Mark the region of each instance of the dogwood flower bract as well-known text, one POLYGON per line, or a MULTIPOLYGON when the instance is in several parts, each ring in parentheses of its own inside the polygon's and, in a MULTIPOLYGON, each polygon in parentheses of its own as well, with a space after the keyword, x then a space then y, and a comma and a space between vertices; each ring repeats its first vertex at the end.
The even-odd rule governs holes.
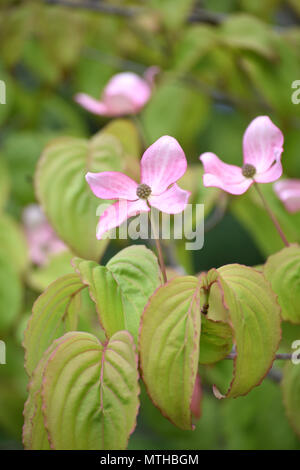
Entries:
POLYGON ((97 232, 97 238, 101 239, 103 233, 122 224, 126 219, 142 212, 148 212, 151 206, 165 213, 174 214, 182 212, 185 208, 189 197, 191 193, 180 188, 176 183, 185 173, 187 166, 185 154, 176 139, 169 136, 163 136, 150 146, 143 155, 141 161, 141 185, 137 183, 125 174, 117 172, 86 173, 86 179, 91 189, 96 196, 102 199, 117 199, 119 200, 107 208, 100 217, 97 232))
POLYGON ((59 239, 52 228, 49 224, 41 208, 36 204, 31 204, 25 208, 22 215, 25 231, 25 233, 29 249, 29 254, 32 261, 34 264, 42 266, 47 264, 51 255, 57 254, 66 250, 67 248, 63 242, 59 239))
POLYGON ((150 98, 152 91, 153 79, 159 69, 154 66, 147 69, 143 78, 132 72, 125 72, 114 75, 109 81, 102 94, 101 100, 98 100, 84 93, 80 93, 75 96, 75 101, 87 110, 95 114, 111 117, 138 113, 143 108, 150 98))
POLYGON ((286 180, 277 181, 274 185, 274 190, 278 197, 282 202, 288 212, 293 213, 300 211, 300 179, 284 179, 286 180))
POLYGON ((280 178, 282 173, 281 156, 283 149, 283 135, 279 128, 275 126, 268 116, 259 116, 252 121, 246 130, 243 139, 243 166, 240 167, 222 162, 215 154, 208 152, 203 154, 199 157, 202 162, 204 167, 203 184, 207 187, 217 187, 229 193, 236 195, 244 194, 254 182, 261 183, 266 183, 273 182, 280 178))

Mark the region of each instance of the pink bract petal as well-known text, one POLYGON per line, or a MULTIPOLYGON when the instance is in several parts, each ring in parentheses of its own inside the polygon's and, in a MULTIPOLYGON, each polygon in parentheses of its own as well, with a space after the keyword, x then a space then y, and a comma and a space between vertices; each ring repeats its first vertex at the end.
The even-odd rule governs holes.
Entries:
POLYGON ((264 172, 260 173, 254 175, 254 180, 259 183, 268 183, 273 182, 277 180, 281 177, 283 171, 282 166, 280 161, 278 162, 277 162, 264 172))
POLYGON ((75 95, 75 101, 87 110, 95 114, 102 115, 108 115, 108 110, 106 106, 103 102, 99 101, 92 97, 88 95, 83 93, 78 93, 80 94, 75 95))
POLYGON ((57 237, 54 231, 48 222, 43 212, 39 206, 35 204, 31 204, 24 209, 22 216, 24 224, 26 237, 29 248, 29 254, 32 262, 38 265, 44 265, 48 262, 51 255, 57 254, 67 249, 63 242, 57 237))
POLYGON ((275 192, 284 205, 287 211, 293 213, 300 211, 300 180, 296 179, 287 179, 285 180, 279 181, 274 184, 274 188, 275 192))
POLYGON ((152 86, 154 85, 155 76, 159 74, 161 70, 160 67, 156 66, 152 66, 148 68, 147 68, 144 74, 144 77, 147 82, 152 86))
POLYGON ((235 195, 244 194, 253 182, 253 180, 249 178, 245 178, 242 174, 242 169, 236 166, 224 163, 213 153, 208 152, 203 154, 199 157, 203 164, 205 172, 203 176, 203 183, 205 187, 217 187, 225 191, 235 195))
POLYGON ((86 175, 86 180, 94 194, 98 197, 102 199, 118 199, 137 200, 137 196, 136 192, 138 184, 126 175, 120 172, 108 172, 93 173, 89 171, 86 175))
POLYGON ((154 195, 162 194, 168 187, 182 177, 185 172, 187 167, 187 163, 185 155, 177 140, 169 136, 162 136, 145 151, 141 160, 141 182, 146 184, 151 187, 152 193, 154 195))
POLYGON ((109 114, 112 116, 137 113, 147 102, 151 95, 151 87, 148 82, 134 73, 128 72, 116 74, 108 83, 103 92, 102 99, 107 108, 109 114))
POLYGON ((150 210, 145 200, 140 200, 135 201, 130 201, 122 200, 118 201, 107 208, 100 217, 97 229, 97 239, 101 239, 104 233, 108 231, 113 228, 120 226, 125 220, 142 212, 147 212, 150 210))
POLYGON ((275 126, 268 116, 259 116, 252 121, 246 130, 244 135, 243 142, 244 164, 248 163, 254 166, 258 173, 262 173, 269 169, 275 161, 280 161, 282 150, 283 152, 283 142, 284 140, 283 135, 279 128, 275 126))
POLYGON ((152 194, 148 200, 150 205, 163 212, 170 214, 176 214, 182 212, 186 207, 189 198, 191 193, 182 189, 176 184, 172 186, 160 195, 156 196, 152 194))

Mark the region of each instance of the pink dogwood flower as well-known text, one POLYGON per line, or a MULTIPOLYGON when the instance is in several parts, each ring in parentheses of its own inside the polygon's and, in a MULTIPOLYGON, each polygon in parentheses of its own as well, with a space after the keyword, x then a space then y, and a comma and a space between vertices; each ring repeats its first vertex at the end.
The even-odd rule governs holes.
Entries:
POLYGON ((279 199, 281 200, 285 207, 288 212, 293 213, 300 211, 300 179, 286 179, 285 180, 277 181, 274 185, 274 190, 279 199))
POLYGON ((283 149, 283 135, 279 128, 275 126, 268 116, 259 116, 252 121, 244 133, 243 142, 243 166, 240 167, 222 162, 215 154, 208 152, 203 154, 199 157, 203 164, 204 168, 203 182, 205 187, 217 187, 229 193, 236 195, 244 194, 254 182, 261 183, 268 183, 273 182, 280 178, 282 173, 281 156, 283 149))
POLYGON ((185 173, 187 166, 185 154, 176 139, 169 136, 163 136, 150 146, 144 153, 141 160, 141 184, 138 184, 128 176, 120 172, 86 173, 86 179, 92 191, 99 199, 117 199, 119 200, 107 208, 100 217, 97 232, 97 238, 100 239, 105 232, 120 225, 127 219, 142 212, 148 212, 151 206, 165 213, 174 214, 182 212, 185 208, 189 197, 191 193, 180 188, 176 183, 185 173))
POLYGON ((87 110, 95 114, 111 117, 133 114, 136 114, 143 108, 150 98, 152 91, 154 77, 158 72, 158 67, 153 66, 146 70, 143 78, 132 72, 127 72, 116 74, 110 79, 103 92, 100 101, 84 93, 80 93, 75 96, 75 101, 87 110))
POLYGON ((63 242, 58 238, 52 228, 49 224, 41 208, 36 204, 31 204, 24 209, 22 216, 25 230, 25 234, 29 248, 29 254, 33 263, 41 266, 46 264, 49 260, 49 257, 54 254, 57 254, 67 249, 63 242))

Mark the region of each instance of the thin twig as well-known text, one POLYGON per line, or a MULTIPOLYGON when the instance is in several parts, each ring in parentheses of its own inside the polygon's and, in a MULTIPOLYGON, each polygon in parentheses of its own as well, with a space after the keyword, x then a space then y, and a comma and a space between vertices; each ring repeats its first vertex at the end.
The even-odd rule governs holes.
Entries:
POLYGON ((269 206, 260 189, 258 184, 255 181, 254 186, 255 188, 262 201, 265 208, 275 227, 285 246, 289 247, 289 243, 280 225, 272 211, 269 206))
POLYGON ((109 14, 124 17, 131 18, 139 14, 144 11, 144 8, 138 7, 124 7, 120 6, 110 5, 102 1, 98 2, 97 3, 91 0, 81 1, 76 2, 69 0, 44 0, 44 3, 51 5, 59 5, 64 7, 84 9, 94 11, 101 13, 109 14))
POLYGON ((165 243, 162 241, 163 250, 166 257, 167 262, 167 266, 168 266, 173 269, 181 275, 187 275, 187 273, 184 267, 177 262, 174 246, 173 240, 170 240, 169 243, 165 243))
POLYGON ((129 70, 141 75, 144 74, 148 67, 148 66, 132 60, 126 59, 120 56, 110 54, 102 50, 90 47, 84 47, 82 51, 82 56, 86 57, 86 58, 91 60, 100 62, 121 70, 129 70))
POLYGON ((168 282, 167 281, 167 277, 165 264, 162 249, 160 243, 159 237, 159 233, 156 228, 154 221, 151 217, 151 212, 149 212, 149 216, 150 228, 152 228, 152 232, 154 237, 158 256, 159 263, 161 270, 161 271, 163 278, 164 283, 168 282))
POLYGON ((287 360, 292 359, 292 354, 288 353, 280 353, 276 354, 276 355, 275 359, 280 360, 287 360))
MULTIPOLYGON (((110 5, 102 1, 96 2, 92 0, 79 1, 69 0, 44 0, 44 3, 48 5, 59 5, 64 7, 84 9, 101 13, 113 15, 128 18, 132 18, 149 11, 145 1, 145 6, 124 7, 120 5, 110 5)), ((199 23, 208 24, 214 26, 218 26, 228 19, 228 14, 210 11, 199 8, 194 8, 188 16, 186 21, 189 23, 199 23)), ((284 25, 274 25, 274 30, 279 33, 300 23, 297 20, 295 23, 284 25)))
POLYGON ((269 112, 270 108, 266 103, 259 99, 253 99, 249 100, 228 94, 228 93, 215 89, 195 76, 189 75, 184 75, 180 77, 182 82, 190 86, 204 94, 208 96, 215 101, 228 106, 233 107, 242 107, 246 111, 259 107, 269 112))
POLYGON ((222 193, 221 197, 223 197, 218 203, 215 208, 213 212, 205 221, 204 232, 206 233, 208 232, 217 226, 219 222, 223 219, 226 213, 227 207, 227 197, 225 200, 224 198, 222 193))
POLYGON ((193 23, 203 23, 210 24, 216 26, 222 24, 226 17, 226 14, 216 12, 208 11, 205 10, 200 8, 196 8, 190 15, 188 18, 188 22, 193 23))
MULTIPOLYGON (((291 360, 292 358, 292 354, 288 353, 279 353, 275 355, 275 360, 291 360)), ((237 355, 237 353, 234 352, 229 354, 224 358, 227 359, 231 360, 234 359, 237 355)))

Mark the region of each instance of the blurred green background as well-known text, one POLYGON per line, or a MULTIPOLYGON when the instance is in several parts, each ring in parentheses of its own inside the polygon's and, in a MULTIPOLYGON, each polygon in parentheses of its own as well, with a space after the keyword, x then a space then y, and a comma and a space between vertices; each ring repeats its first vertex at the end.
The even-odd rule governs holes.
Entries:
MULTIPOLYGON (((256 115, 268 114, 285 135, 283 162, 285 175, 300 178, 300 106, 292 103, 292 82, 300 78, 300 0, 204 0, 66 1, 2 0, 0 7, 0 79, 6 82, 6 105, 0 105, 0 338, 7 344, 7 365, 0 365, 0 449, 21 448, 22 413, 27 381, 23 366, 22 336, 33 302, 50 280, 70 270, 68 256, 39 271, 30 263, 21 222, 23 208, 36 201, 33 182, 35 167, 42 150, 49 140, 64 135, 87 138, 109 123, 108 119, 91 115, 77 105, 72 98, 76 92, 84 92, 97 97, 111 76, 119 71, 131 71, 141 74, 151 65, 158 65, 161 69, 152 98, 140 115, 147 145, 166 133, 178 139, 192 167, 182 183, 193 192, 193 201, 205 203, 206 225, 205 243, 203 250, 187 252, 179 242, 172 253, 190 274, 235 262, 252 266, 263 263, 268 255, 281 248, 281 242, 252 190, 239 198, 229 197, 218 191, 203 189, 199 156, 204 151, 213 151, 226 162, 242 165, 242 136, 247 125, 256 115)), ((300 449, 300 443, 286 419, 279 385, 268 379, 246 397, 218 402, 210 391, 216 377, 228 374, 228 360, 203 370, 204 392, 202 416, 194 432, 181 432, 164 419, 142 391, 142 405, 137 428, 128 445, 132 449, 300 449)), ((300 241, 300 214, 288 215, 274 195, 272 185, 263 185, 264 192, 291 241, 300 241)), ((288 351, 292 340, 300 338, 300 327, 284 325, 282 350, 288 351)), ((104 255, 105 261, 124 244, 112 242, 104 255)))

